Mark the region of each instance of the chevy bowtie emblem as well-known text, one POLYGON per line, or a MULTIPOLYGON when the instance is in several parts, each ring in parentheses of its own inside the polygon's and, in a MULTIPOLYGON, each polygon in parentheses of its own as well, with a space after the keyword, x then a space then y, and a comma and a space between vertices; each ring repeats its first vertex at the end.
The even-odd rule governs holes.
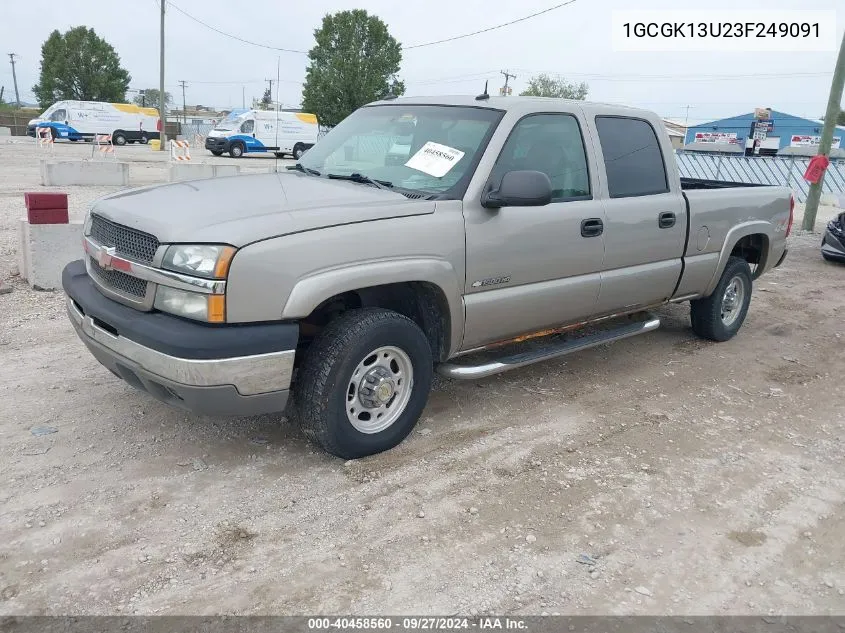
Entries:
POLYGON ((103 247, 99 252, 97 259, 97 261, 100 267, 105 270, 111 270, 112 268, 111 264, 116 251, 116 247, 103 247))

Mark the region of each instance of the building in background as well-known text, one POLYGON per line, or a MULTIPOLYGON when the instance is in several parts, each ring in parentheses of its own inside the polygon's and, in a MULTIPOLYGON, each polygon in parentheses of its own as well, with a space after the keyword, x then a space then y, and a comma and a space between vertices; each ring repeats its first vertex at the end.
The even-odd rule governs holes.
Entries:
POLYGON ((663 119, 672 146, 674 150, 682 149, 684 145, 684 141, 687 128, 683 123, 669 119, 663 119))
MULTIPOLYGON (((803 118, 767 108, 756 108, 754 111, 689 127, 686 131, 683 150, 689 151, 756 156, 792 155, 803 156, 812 156, 817 153, 823 124, 820 120, 803 118)), ((830 157, 835 158, 845 158, 845 127, 837 125, 830 157)))

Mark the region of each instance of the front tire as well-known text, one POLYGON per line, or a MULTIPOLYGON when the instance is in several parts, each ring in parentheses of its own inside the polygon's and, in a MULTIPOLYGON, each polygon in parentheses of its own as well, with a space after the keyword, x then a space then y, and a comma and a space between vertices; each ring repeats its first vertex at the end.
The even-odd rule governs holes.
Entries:
POLYGON ((240 158, 243 156, 245 148, 241 142, 236 142, 231 144, 229 151, 230 157, 235 158, 240 158))
POLYGON ((301 144, 297 143, 293 149, 293 159, 299 160, 303 156, 305 152, 305 147, 301 144))
POLYGON ((752 289, 752 275, 749 265, 744 259, 731 256, 713 293, 708 297, 691 301, 691 321, 694 332, 704 338, 720 342, 729 340, 737 333, 745 320, 751 299, 752 289))
POLYGON ((221 151, 210 150, 212 155, 217 157, 222 156, 223 152, 221 151))
POLYGON ((306 437, 330 454, 346 459, 358 458, 378 453, 395 447, 412 431, 422 412, 429 394, 433 373, 433 363, 431 347, 424 333, 413 321, 398 313, 378 308, 366 308, 348 311, 330 323, 317 337, 306 352, 294 387, 299 423, 306 437))
POLYGON ((112 134, 112 144, 119 146, 123 146, 127 144, 127 139, 124 133, 120 131, 117 131, 112 134))

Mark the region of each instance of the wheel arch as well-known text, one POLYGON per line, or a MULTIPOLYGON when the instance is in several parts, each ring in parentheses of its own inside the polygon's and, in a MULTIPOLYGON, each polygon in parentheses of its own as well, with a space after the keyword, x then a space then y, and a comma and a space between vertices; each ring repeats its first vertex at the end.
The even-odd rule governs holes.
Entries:
POLYGON ((715 271, 705 291, 702 296, 709 296, 715 289, 721 277, 729 259, 733 255, 741 257, 751 264, 757 264, 757 270, 753 278, 758 277, 766 269, 771 248, 773 227, 771 223, 764 221, 753 221, 740 224, 732 228, 725 237, 715 271))
POLYGON ((412 258, 410 259, 362 263, 347 267, 319 272, 299 280, 293 288, 283 308, 281 318, 285 320, 307 320, 337 301, 350 307, 383 307, 404 314, 416 322, 430 339, 436 360, 444 360, 453 355, 460 346, 463 336, 464 317, 463 304, 456 274, 449 262, 437 259, 412 258))

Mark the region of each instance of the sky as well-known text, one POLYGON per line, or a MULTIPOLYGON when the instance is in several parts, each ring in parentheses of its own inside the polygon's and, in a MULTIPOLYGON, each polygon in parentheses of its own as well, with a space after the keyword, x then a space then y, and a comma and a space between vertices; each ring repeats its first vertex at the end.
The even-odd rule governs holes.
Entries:
MULTIPOLYGON (((447 43, 404 50, 400 78, 406 82, 406 95, 478 94, 489 79, 491 94, 503 84, 502 69, 517 76, 510 81, 516 95, 532 75, 544 72, 589 84, 589 100, 639 106, 691 125, 766 107, 816 119, 824 114, 837 52, 795 53, 686 53, 612 52, 611 47, 611 11, 633 8, 632 0, 576 0, 572 4, 504 28, 447 43)), ((179 107, 182 103, 181 80, 185 80, 187 106, 238 107, 262 95, 268 79, 280 77, 278 99, 286 105, 298 106, 307 63, 305 54, 270 50, 228 38, 184 16, 177 7, 217 29, 267 46, 306 51, 314 45, 313 33, 326 13, 361 7, 385 21, 392 35, 406 47, 491 27, 559 4, 560 0, 356 0, 245 0, 167 0, 165 85, 179 107)), ((53 29, 63 31, 82 24, 93 28, 115 48, 131 77, 130 89, 159 86, 159 0, 31 0, 5 3, 0 18, 0 40, 4 56, 0 63, 0 85, 6 86, 5 99, 14 98, 9 52, 16 53, 18 82, 22 101, 35 102, 31 89, 38 79, 41 45, 53 29)), ((708 8, 718 21, 720 9, 758 9, 761 18, 776 9, 837 9, 837 42, 845 29, 845 7, 840 0, 707 0, 638 0, 635 8, 659 10, 708 8)))

